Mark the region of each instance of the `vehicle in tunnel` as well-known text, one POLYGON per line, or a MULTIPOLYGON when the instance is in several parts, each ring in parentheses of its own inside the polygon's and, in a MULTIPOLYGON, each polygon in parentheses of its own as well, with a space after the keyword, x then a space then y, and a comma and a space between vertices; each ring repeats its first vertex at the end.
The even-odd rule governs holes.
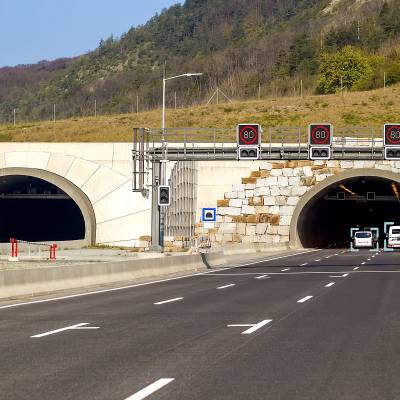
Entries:
POLYGON ((389 227, 388 238, 388 247, 391 248, 400 248, 400 226, 391 226, 389 227))
POLYGON ((371 231, 356 231, 354 235, 353 242, 353 247, 356 248, 372 248, 374 244, 374 242, 373 235, 371 231))
POLYGON ((50 241, 68 241, 85 239, 85 222, 81 210, 74 200, 59 188, 48 181, 31 176, 19 175, 8 175, 0 178, 0 242, 7 242, 12 238, 33 242, 50 241))
POLYGON ((400 212, 399 183, 387 178, 375 176, 356 176, 335 182, 316 193, 302 208, 299 214, 296 227, 299 241, 302 246, 310 248, 347 247, 351 239, 349 233, 352 228, 359 226, 358 230, 368 230, 364 227, 376 227, 381 234, 379 245, 383 246, 385 222, 399 220, 400 212))

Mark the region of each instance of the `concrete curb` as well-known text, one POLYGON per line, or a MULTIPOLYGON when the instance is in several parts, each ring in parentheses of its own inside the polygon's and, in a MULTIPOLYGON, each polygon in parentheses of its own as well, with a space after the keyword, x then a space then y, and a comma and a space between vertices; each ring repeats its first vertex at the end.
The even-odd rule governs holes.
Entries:
MULTIPOLYGON (((0 271, 0 299, 54 292, 62 290, 84 288, 90 286, 109 284, 162 277, 174 274, 201 271, 212 268, 221 267, 225 265, 232 259, 232 255, 241 254, 253 254, 260 253, 261 249, 256 250, 253 246, 243 247, 231 246, 224 249, 218 249, 209 253, 134 260, 62 266, 52 268, 46 267, 17 270, 6 270, 0 271)), ((287 250, 287 247, 272 247, 264 249, 263 253, 271 251, 287 250)))

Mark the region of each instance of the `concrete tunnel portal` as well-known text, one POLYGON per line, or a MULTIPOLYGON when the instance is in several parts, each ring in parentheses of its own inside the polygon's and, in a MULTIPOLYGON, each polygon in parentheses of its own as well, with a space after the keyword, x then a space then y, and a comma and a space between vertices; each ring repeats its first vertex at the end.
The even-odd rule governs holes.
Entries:
POLYGON ((379 228, 381 246, 383 244, 384 222, 391 222, 400 223, 400 199, 399 194, 400 190, 399 177, 392 172, 375 170, 365 171, 354 170, 327 178, 325 182, 318 184, 307 193, 296 208, 292 222, 291 232, 297 245, 306 248, 348 247, 350 242, 350 229, 358 227, 360 229, 375 227, 379 228))
POLYGON ((88 199, 79 189, 62 177, 45 171, 37 170, 22 171, 18 168, 14 168, 7 171, 3 170, 0 176, 0 243, 6 243, 11 238, 34 242, 70 242, 78 245, 78 246, 95 244, 95 227, 94 212, 88 199))

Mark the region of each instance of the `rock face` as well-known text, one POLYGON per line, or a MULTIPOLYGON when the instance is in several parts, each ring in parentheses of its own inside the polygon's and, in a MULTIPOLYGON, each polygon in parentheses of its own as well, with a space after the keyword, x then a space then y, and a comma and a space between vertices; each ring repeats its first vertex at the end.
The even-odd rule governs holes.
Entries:
POLYGON ((374 161, 372 166, 370 161, 305 161, 260 162, 259 170, 252 172, 250 177, 242 177, 242 184, 232 187, 232 191, 225 193, 225 198, 218 201, 217 214, 217 222, 214 229, 205 232, 198 223, 196 233, 200 235, 207 235, 212 243, 226 243, 230 242, 243 243, 287 243, 289 239, 289 234, 292 217, 296 207, 302 196, 310 189, 330 176, 355 168, 375 168, 399 173, 400 163, 384 161, 374 161))

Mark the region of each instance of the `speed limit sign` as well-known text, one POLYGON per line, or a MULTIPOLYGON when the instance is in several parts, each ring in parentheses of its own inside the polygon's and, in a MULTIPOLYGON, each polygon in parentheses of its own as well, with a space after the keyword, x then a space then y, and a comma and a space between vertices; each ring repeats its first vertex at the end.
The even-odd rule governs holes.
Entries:
POLYGON ((237 127, 237 142, 238 146, 250 146, 259 145, 261 137, 261 128, 259 124, 239 124, 237 127))
POLYGON ((313 123, 309 125, 309 146, 330 146, 332 143, 333 132, 333 128, 332 124, 328 123, 313 123))
POLYGON ((400 144, 400 124, 385 124, 384 127, 384 146, 399 146, 400 144))

